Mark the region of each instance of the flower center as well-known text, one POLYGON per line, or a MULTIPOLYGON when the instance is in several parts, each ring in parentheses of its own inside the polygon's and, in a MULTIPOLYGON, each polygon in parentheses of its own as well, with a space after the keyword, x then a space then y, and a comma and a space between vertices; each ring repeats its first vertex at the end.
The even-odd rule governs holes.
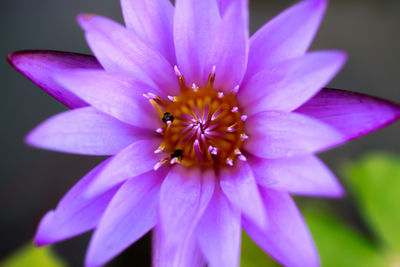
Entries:
POLYGON ((200 88, 193 84, 191 88, 185 84, 184 79, 176 66, 175 71, 179 79, 180 87, 180 92, 179 96, 168 96, 168 99, 161 99, 150 94, 146 95, 160 116, 160 119, 163 123, 163 127, 155 130, 163 136, 163 141, 155 153, 160 153, 165 152, 171 155, 161 160, 155 167, 155 169, 168 162, 172 164, 179 163, 189 166, 214 166, 223 164, 232 166, 237 159, 242 160, 246 160, 245 156, 241 153, 240 149, 243 142, 248 138, 244 131, 244 122, 247 118, 247 115, 242 115, 236 101, 236 97, 238 86, 233 89, 231 93, 225 94, 214 89, 213 84, 215 77, 214 70, 210 75, 207 83, 204 87, 200 88))

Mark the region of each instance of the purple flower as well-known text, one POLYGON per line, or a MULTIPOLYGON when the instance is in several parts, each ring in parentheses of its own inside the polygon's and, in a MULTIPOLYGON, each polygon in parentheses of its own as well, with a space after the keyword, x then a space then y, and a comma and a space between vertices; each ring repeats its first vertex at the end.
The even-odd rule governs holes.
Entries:
POLYGON ((335 76, 346 60, 346 54, 338 51, 307 52, 326 8, 326 0, 309 0, 298 3, 271 20, 249 38, 247 2, 243 0, 176 0, 175 8, 168 0, 121 0, 126 28, 104 17, 93 15, 80 15, 78 19, 95 57, 70 53, 47 51, 27 51, 10 54, 8 59, 14 67, 72 110, 54 116, 33 130, 25 140, 28 144, 42 148, 87 155, 107 155, 111 156, 79 181, 59 203, 56 209, 47 213, 41 222, 35 238, 36 245, 51 244, 94 229, 86 259, 86 266, 100 266, 113 258, 149 231, 153 229, 153 265, 158 266, 238 266, 242 226, 258 245, 279 262, 287 266, 319 266, 319 260, 310 234, 290 194, 340 198, 344 191, 334 176, 316 157, 316 153, 344 143, 395 121, 400 115, 400 106, 373 97, 332 89, 321 89, 335 76))

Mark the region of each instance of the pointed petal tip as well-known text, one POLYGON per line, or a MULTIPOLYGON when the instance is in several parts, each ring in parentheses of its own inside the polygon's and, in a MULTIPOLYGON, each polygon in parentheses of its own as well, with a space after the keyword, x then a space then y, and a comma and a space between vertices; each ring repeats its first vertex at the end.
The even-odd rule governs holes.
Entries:
POLYGON ((102 17, 96 14, 90 13, 81 13, 76 16, 76 20, 81 28, 85 31, 88 31, 91 26, 92 25, 88 24, 91 21, 95 18, 98 17, 102 17))
POLYGON ((316 12, 320 12, 323 14, 324 14, 327 8, 328 4, 328 0, 305 0, 304 2, 303 0, 304 5, 311 9, 315 9, 316 12))
POLYGON ((337 187, 328 191, 323 192, 319 193, 318 192, 312 197, 318 197, 325 198, 336 199, 343 198, 347 196, 347 192, 345 190, 342 186, 338 184, 338 185, 335 186, 337 187))
POLYGON ((15 68, 17 68, 17 63, 18 59, 22 56, 31 54, 36 52, 40 52, 42 50, 36 50, 38 51, 32 50, 18 50, 20 51, 15 51, 11 52, 6 55, 6 58, 9 63, 10 64, 15 68))
POLYGON ((367 97, 368 97, 372 100, 376 101, 376 103, 380 103, 381 107, 380 113, 381 111, 380 117, 385 119, 378 122, 375 122, 373 126, 371 129, 365 130, 358 134, 354 136, 348 137, 348 141, 355 139, 371 132, 373 132, 390 125, 396 122, 400 119, 400 103, 392 102, 392 101, 373 96, 367 95, 363 95, 367 97))
MULTIPOLYGON (((368 97, 372 100, 375 101, 381 105, 381 108, 380 113, 381 111, 380 117, 385 119, 378 122, 375 122, 373 126, 369 129, 349 138, 348 141, 355 139, 371 132, 373 132, 390 125, 396 122, 400 119, 400 103, 398 103, 385 99, 380 98, 375 96, 359 94, 357 93, 349 92, 347 93, 357 94, 361 96, 368 97)), ((338 91, 337 89, 332 89, 330 90, 334 90, 338 91)), ((370 108, 373 109, 372 105, 370 108)))
POLYGON ((33 147, 37 147, 39 146, 37 141, 38 137, 40 134, 37 133, 37 128, 35 128, 29 132, 24 138, 24 143, 29 146, 33 147))
POLYGON ((342 64, 346 63, 346 60, 347 62, 349 56, 347 52, 340 50, 334 50, 331 52, 336 53, 337 56, 340 61, 344 63, 342 64))
POLYGON ((100 262, 95 260, 97 259, 93 257, 91 252, 89 250, 86 254, 85 260, 84 262, 84 266, 87 267, 98 267, 103 265, 107 262, 100 262))
POLYGON ((319 7, 326 7, 328 3, 328 0, 309 0, 311 3, 319 7))
POLYGON ((370 95, 337 89, 325 88, 306 103, 295 111, 317 119, 339 130, 345 137, 344 141, 347 142, 389 125, 397 121, 400 117, 400 104, 394 102, 370 95))
POLYGON ((393 115, 393 120, 389 121, 388 124, 389 124, 396 121, 400 119, 400 103, 390 102, 392 101, 386 101, 386 104, 391 108, 393 115))
POLYGON ((348 53, 343 51, 337 50, 339 51, 335 51, 335 52, 337 59, 336 59, 338 63, 337 63, 339 67, 338 69, 338 73, 340 71, 347 62, 349 57, 348 53))
POLYGON ((19 52, 10 52, 12 53, 8 53, 6 56, 6 59, 9 64, 13 67, 16 68, 16 66, 14 64, 14 59, 15 55, 19 52))
POLYGON ((344 51, 340 50, 321 50, 319 51, 315 51, 307 53, 309 54, 318 55, 327 62, 329 62, 332 64, 337 65, 338 72, 341 69, 347 61, 348 59, 348 53, 344 51))
POLYGON ((52 235, 52 231, 51 222, 55 212, 54 210, 51 210, 44 215, 40 222, 33 240, 34 245, 38 247, 42 247, 48 245, 49 245, 58 241, 56 238, 52 238, 51 235, 52 235))
POLYGON ((80 23, 91 20, 92 18, 96 16, 96 14, 90 13, 81 13, 77 15, 76 18, 78 22, 79 23, 80 23))
MULTIPOLYGON (((374 128, 371 130, 365 133, 367 133, 372 132, 378 130, 396 122, 400 119, 400 104, 398 103, 383 99, 380 99, 376 97, 371 97, 379 101, 380 101, 387 106, 386 113, 385 115, 389 118, 387 120, 380 124, 376 124, 374 128)), ((356 137, 349 139, 351 140, 356 138, 360 136, 356 136, 356 137)), ((362 136, 363 134, 359 135, 362 136)))
POLYGON ((27 146, 38 149, 50 150, 57 151, 57 150, 50 147, 47 147, 43 141, 47 139, 46 135, 39 125, 33 129, 24 137, 23 141, 27 146))
POLYGON ((37 232, 33 240, 33 242, 34 246, 39 247, 41 247, 49 245, 52 242, 50 242, 44 238, 38 233, 40 232, 37 232))
POLYGON ((15 69, 21 72, 22 72, 21 68, 20 67, 20 59, 25 56, 29 56, 29 55, 34 53, 41 52, 40 50, 36 51, 32 50, 21 50, 19 51, 15 51, 7 54, 6 57, 7 62, 15 69))

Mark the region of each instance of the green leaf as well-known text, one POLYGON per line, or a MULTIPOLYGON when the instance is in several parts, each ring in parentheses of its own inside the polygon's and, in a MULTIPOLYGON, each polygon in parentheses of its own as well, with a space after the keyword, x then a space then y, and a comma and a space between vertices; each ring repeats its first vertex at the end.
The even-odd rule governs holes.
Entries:
POLYGON ((4 260, 2 260, 0 266, 5 267, 65 267, 68 265, 63 262, 60 258, 55 255, 50 247, 36 248, 32 244, 28 244, 23 247, 14 253, 4 260))
POLYGON ((245 232, 242 232, 242 240, 241 263, 240 267, 276 267, 280 266, 280 265, 274 262, 263 250, 259 248, 245 232))
POLYGON ((323 267, 377 267, 388 266, 380 255, 376 247, 374 247, 370 241, 363 237, 360 233, 341 222, 333 216, 328 214, 325 209, 308 208, 303 214, 310 229, 320 255, 321 261, 323 267))
POLYGON ((348 184, 352 192, 365 219, 371 228, 383 242, 398 253, 400 253, 400 157, 392 156, 379 153, 371 154, 364 157, 358 162, 348 166, 345 172, 348 184))

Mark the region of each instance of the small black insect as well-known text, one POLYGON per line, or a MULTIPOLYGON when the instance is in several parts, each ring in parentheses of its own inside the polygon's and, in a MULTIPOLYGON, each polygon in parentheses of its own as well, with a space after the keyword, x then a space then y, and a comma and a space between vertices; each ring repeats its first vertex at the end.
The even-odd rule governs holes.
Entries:
POLYGON ((174 119, 174 118, 169 112, 165 112, 162 119, 163 122, 166 123, 169 121, 172 123, 174 119))
POLYGON ((179 158, 177 159, 181 160, 183 159, 183 151, 181 150, 175 150, 173 154, 171 154, 171 159, 175 158, 179 158))

